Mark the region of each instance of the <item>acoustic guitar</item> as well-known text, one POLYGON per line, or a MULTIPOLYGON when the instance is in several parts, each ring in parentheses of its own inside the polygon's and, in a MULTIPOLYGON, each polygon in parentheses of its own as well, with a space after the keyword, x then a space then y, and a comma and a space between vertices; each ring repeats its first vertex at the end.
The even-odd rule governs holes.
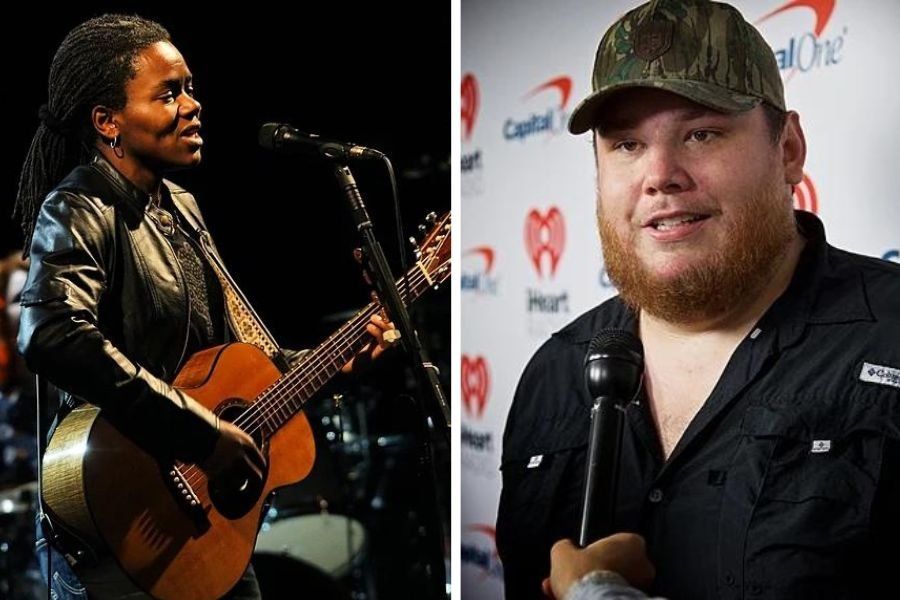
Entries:
MULTIPOLYGON (((267 471, 261 485, 225 490, 211 482, 199 466, 179 461, 163 464, 129 440, 105 419, 102 410, 89 405, 75 409, 58 424, 42 462, 42 492, 50 520, 83 549, 74 569, 93 599, 153 596, 162 600, 214 600, 227 593, 244 573, 253 551, 265 501, 272 490, 301 480, 310 472, 316 455, 311 427, 303 411, 304 404, 372 339, 365 329, 370 317, 383 309, 378 301, 371 302, 287 372, 282 372, 258 347, 240 342, 210 348, 191 356, 172 384, 254 437, 267 459, 267 471)), ((415 266, 396 284, 405 303, 410 304, 430 288, 436 288, 450 276, 450 213, 437 221, 417 250, 415 266)))

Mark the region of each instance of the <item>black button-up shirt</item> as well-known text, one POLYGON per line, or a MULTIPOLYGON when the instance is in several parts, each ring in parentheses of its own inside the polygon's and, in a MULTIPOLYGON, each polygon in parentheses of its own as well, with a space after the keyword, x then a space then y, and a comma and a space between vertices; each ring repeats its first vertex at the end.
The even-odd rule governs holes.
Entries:
MULTIPOLYGON (((614 529, 644 534, 658 571, 653 591, 673 599, 729 598, 865 598, 896 587, 892 570, 900 564, 900 266, 842 251, 827 245, 820 220, 807 213, 797 213, 798 224, 808 241, 790 285, 735 350, 717 384, 666 461, 646 401, 628 406, 624 429, 614 529)), ((497 523, 497 545, 504 565, 507 599, 541 598, 540 581, 549 570, 549 547, 562 537, 577 539, 591 401, 583 384, 582 363, 590 340, 603 328, 636 330, 635 315, 616 297, 578 318, 546 342, 529 363, 519 383, 505 429, 502 464, 503 484, 497 523)))

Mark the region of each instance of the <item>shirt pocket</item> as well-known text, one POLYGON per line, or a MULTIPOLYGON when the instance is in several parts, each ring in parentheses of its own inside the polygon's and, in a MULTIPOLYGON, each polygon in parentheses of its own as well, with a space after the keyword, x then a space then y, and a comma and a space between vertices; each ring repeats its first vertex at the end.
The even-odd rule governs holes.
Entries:
POLYGON ((756 441, 768 444, 770 453, 762 486, 759 492, 759 500, 799 504, 818 500, 849 505, 862 511, 871 500, 878 482, 884 437, 883 428, 876 419, 864 416, 853 422, 840 418, 805 419, 795 416, 790 418, 779 412, 760 407, 748 411, 743 424, 743 432, 756 441))
POLYGON ((864 556, 870 534, 870 515, 878 485, 885 437, 877 419, 860 411, 852 418, 825 410, 829 403, 823 401, 809 414, 782 412, 760 407, 749 410, 742 427, 746 442, 758 446, 761 470, 743 553, 745 581, 762 582, 764 595, 775 598, 802 597, 837 597, 860 556, 864 556))
POLYGON ((549 571, 549 555, 551 544, 560 539, 577 537, 581 505, 578 499, 583 485, 583 464, 584 446, 579 447, 536 451, 533 455, 510 458, 503 461, 501 465, 503 483, 497 517, 496 540, 498 552, 503 562, 508 597, 535 598, 540 596, 540 580, 549 571))
POLYGON ((503 483, 498 514, 498 544, 502 545, 507 541, 521 542, 545 538, 555 540, 572 534, 567 526, 571 522, 571 529, 576 530, 579 522, 580 501, 576 501, 581 494, 583 485, 583 465, 584 445, 573 448, 553 449, 529 456, 504 460, 501 466, 503 483))

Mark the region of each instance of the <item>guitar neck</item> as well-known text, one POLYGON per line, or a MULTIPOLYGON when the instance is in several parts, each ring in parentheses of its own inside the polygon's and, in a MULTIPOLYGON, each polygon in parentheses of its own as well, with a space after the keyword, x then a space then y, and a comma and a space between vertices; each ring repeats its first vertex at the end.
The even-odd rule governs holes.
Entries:
MULTIPOLYGON (((247 411, 256 411, 255 420, 261 424, 261 432, 265 438, 270 437, 304 407, 305 403, 329 381, 368 343, 374 340, 365 328, 371 317, 382 309, 381 303, 373 301, 357 313, 316 348, 305 355, 303 361, 293 367, 259 397, 247 411)), ((419 298, 432 284, 418 262, 406 276, 396 282, 402 301, 407 305, 419 298)))

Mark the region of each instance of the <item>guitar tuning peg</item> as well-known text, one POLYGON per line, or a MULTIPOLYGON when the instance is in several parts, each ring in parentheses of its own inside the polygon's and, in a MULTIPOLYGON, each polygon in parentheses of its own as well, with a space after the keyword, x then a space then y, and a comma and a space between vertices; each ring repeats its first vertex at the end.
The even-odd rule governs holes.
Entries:
POLYGON ((425 232, 426 234, 427 228, 424 224, 419 224, 417 230, 418 228, 419 233, 423 234, 424 236, 425 232))
POLYGON ((408 241, 413 248, 417 248, 418 246, 416 239, 414 237, 410 236, 408 239, 408 241))
POLYGON ((437 214, 434 212, 429 212, 426 216, 425 218, 426 222, 432 225, 437 221, 437 214))
POLYGON ((352 252, 353 256, 354 259, 360 264, 362 264, 363 260, 363 252, 361 248, 354 248, 352 252))

